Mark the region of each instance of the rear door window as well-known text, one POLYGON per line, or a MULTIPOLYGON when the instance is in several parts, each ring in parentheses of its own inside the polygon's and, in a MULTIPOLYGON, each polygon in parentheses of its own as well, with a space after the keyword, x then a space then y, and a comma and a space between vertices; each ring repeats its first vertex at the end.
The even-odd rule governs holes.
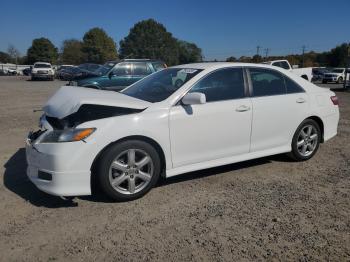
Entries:
POLYGON ((300 93, 305 92, 303 88, 295 82, 287 77, 287 76, 284 77, 286 86, 287 93, 300 93))
POLYGON ((286 94, 286 89, 283 75, 280 73, 276 71, 268 69, 262 68, 250 68, 249 70, 252 83, 253 87, 253 96, 257 97, 262 96, 266 96, 279 95, 286 94))
POLYGON ((133 74, 136 75, 147 75, 151 73, 151 71, 148 65, 146 65, 148 64, 143 62, 139 62, 137 63, 133 63, 133 74))
POLYGON ((117 65, 116 66, 113 71, 113 73, 117 76, 122 76, 131 75, 132 73, 131 69, 132 69, 131 63, 121 63, 117 65))

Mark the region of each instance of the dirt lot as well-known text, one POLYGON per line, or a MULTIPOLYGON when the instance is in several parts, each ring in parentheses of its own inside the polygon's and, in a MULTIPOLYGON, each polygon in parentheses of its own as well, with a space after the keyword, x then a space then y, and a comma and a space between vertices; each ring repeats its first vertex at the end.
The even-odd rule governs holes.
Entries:
POLYGON ((38 109, 62 82, 32 82, 23 77, 0 77, 0 174, 1 178, 0 189, 0 261, 51 261, 56 260, 93 261, 97 260, 116 261, 187 261, 288 260, 313 261, 317 260, 350 261, 350 93, 339 92, 341 116, 338 136, 320 147, 318 154, 311 161, 300 163, 290 162, 285 156, 275 156, 183 175, 162 182, 142 199, 127 203, 112 203, 102 195, 76 198, 72 203, 40 192, 27 179, 25 173, 26 168, 24 147, 24 138, 30 129, 35 129, 41 112, 33 113, 33 109, 38 109))

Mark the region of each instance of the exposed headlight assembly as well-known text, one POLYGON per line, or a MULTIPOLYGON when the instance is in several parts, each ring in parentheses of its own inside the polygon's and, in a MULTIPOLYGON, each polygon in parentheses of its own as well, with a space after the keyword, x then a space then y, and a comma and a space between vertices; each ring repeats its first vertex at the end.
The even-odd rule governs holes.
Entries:
POLYGON ((40 141, 40 143, 49 143, 68 142, 83 141, 93 133, 96 129, 97 128, 77 128, 75 129, 54 130, 48 131, 47 132, 40 141))

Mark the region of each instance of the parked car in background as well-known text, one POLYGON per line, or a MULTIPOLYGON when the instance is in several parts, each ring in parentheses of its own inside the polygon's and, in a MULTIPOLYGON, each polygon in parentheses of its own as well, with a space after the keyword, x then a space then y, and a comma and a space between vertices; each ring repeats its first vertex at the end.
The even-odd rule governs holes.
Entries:
MULTIPOLYGON (((95 71, 91 71, 81 68, 79 66, 77 67, 73 67, 65 69, 60 72, 60 79, 63 80, 70 81, 74 79, 75 80, 83 79, 85 78, 94 76, 99 75, 95 71)), ((98 68, 101 67, 100 64, 98 68)))
POLYGON ((29 67, 22 70, 23 75, 28 76, 32 75, 31 74, 32 68, 32 66, 29 67))
POLYGON ((311 82, 312 80, 312 68, 293 68, 288 61, 289 60, 274 60, 272 61, 264 62, 264 64, 267 64, 279 67, 287 70, 307 80, 311 82))
MULTIPOLYGON (((322 78, 322 83, 334 82, 337 83, 343 83, 343 82, 345 78, 346 69, 344 68, 335 68, 330 71, 332 72, 326 73, 325 74, 323 80, 322 78)), ((347 73, 347 81, 349 81, 349 73, 347 73)))
POLYGON ((56 75, 55 73, 56 78, 63 80, 67 80, 68 79, 63 79, 64 71, 75 67, 76 66, 70 65, 60 65, 56 71, 56 75))
POLYGON ((100 68, 101 66, 102 65, 91 63, 83 63, 85 64, 81 64, 77 66, 80 69, 93 72, 100 68))
POLYGON ((51 64, 46 62, 36 62, 33 66, 33 68, 31 72, 31 80, 43 79, 50 80, 54 81, 54 76, 55 74, 54 69, 53 69, 51 64))
POLYGON ((325 72, 326 73, 329 73, 329 69, 325 68, 312 68, 312 81, 322 81, 324 77, 325 72))
POLYGON ((73 86, 78 86, 99 89, 111 90, 115 91, 119 91, 141 79, 148 75, 165 68, 166 66, 164 62, 158 60, 140 59, 127 59, 119 61, 111 61, 106 63, 98 69, 90 73, 83 77, 77 77, 69 84, 73 86))
MULTIPOLYGON (((276 154, 287 153, 296 161, 304 161, 313 157, 319 148, 319 144, 336 136, 339 118, 338 98, 328 89, 319 87, 281 68, 261 64, 225 63, 199 63, 177 66, 165 69, 148 76, 120 92, 113 92, 66 86, 61 88, 43 107, 44 113, 40 119, 41 130, 28 134, 26 152, 28 164, 27 173, 31 181, 40 189, 53 195, 64 196, 89 195, 94 182, 99 182, 105 193, 118 201, 133 200, 146 194, 157 182, 160 176, 169 177, 193 171, 262 157, 276 154), (176 76, 181 77, 182 85, 176 85, 176 76)), ((138 66, 125 61, 131 66, 120 65, 123 69, 128 70, 138 66)))
POLYGON ((19 73, 16 68, 8 68, 7 73, 9 75, 18 75, 19 73))

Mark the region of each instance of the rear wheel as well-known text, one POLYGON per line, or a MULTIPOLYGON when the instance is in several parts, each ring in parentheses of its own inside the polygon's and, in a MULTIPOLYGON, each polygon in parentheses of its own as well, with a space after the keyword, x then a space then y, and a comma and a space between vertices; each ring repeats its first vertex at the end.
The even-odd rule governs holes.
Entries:
POLYGON ((321 133, 320 128, 316 121, 311 119, 307 119, 301 123, 295 133, 293 137, 292 144, 292 151, 289 156, 298 161, 304 161, 312 158, 317 151, 321 140, 321 133))
POLYGON ((114 145, 105 152, 101 158, 98 167, 98 174, 101 186, 105 193, 115 200, 122 201, 134 200, 146 194, 156 183, 160 175, 160 159, 156 149, 146 142, 137 140, 129 140, 114 145))

